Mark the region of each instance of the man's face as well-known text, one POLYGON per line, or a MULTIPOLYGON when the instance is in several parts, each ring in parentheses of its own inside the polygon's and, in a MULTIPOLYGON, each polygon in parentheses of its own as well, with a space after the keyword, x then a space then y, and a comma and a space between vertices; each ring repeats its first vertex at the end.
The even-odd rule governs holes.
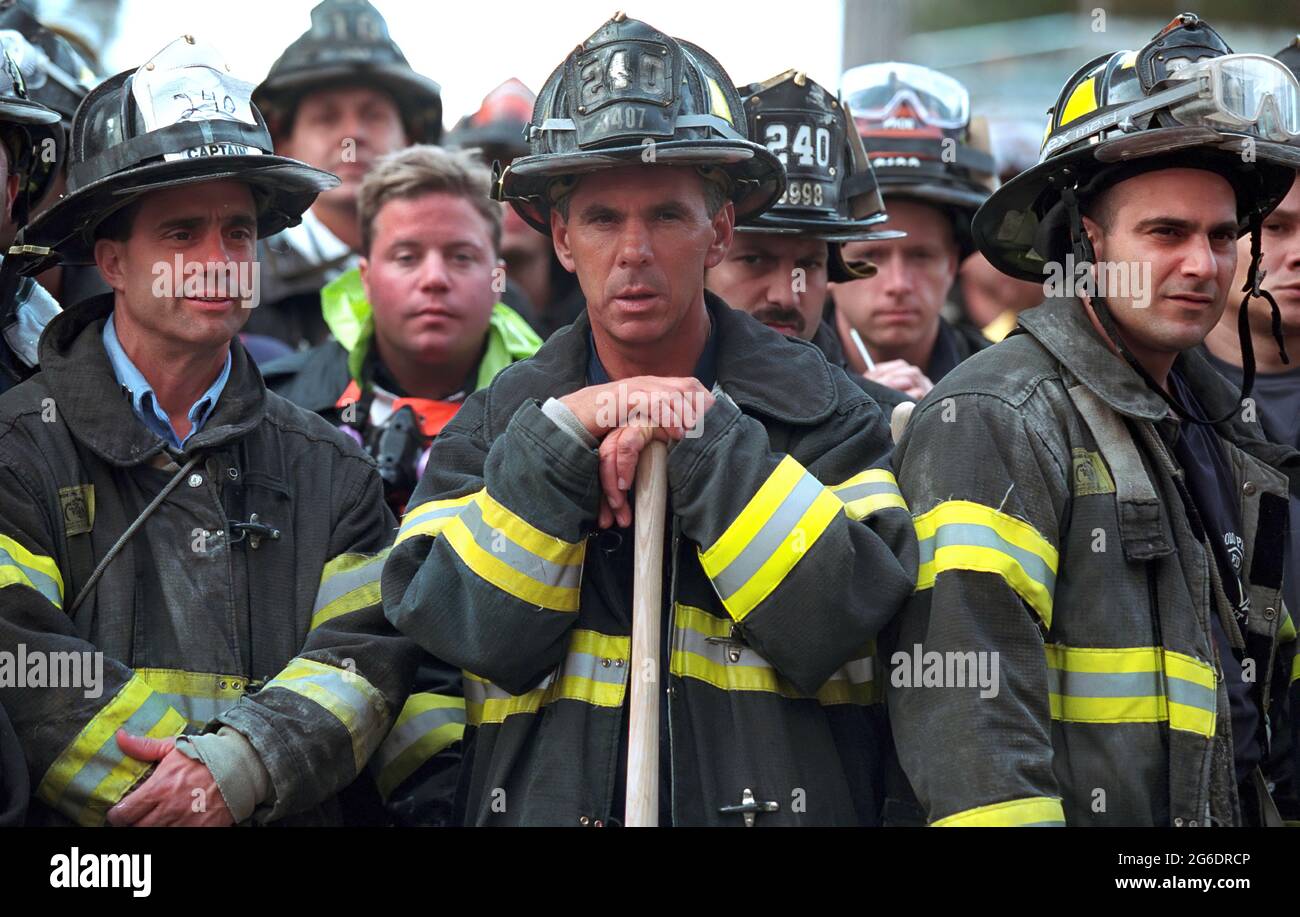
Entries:
POLYGON ((707 212, 704 180, 694 169, 646 164, 601 171, 582 177, 570 194, 568 220, 552 208, 551 225, 556 254, 566 269, 577 273, 592 323, 622 346, 644 346, 663 342, 679 327, 702 292, 705 271, 721 262, 733 238, 734 208, 728 201, 712 218, 707 212))
POLYGON ((394 199, 384 204, 374 218, 370 253, 360 261, 361 277, 374 314, 375 330, 381 348, 423 363, 434 363, 481 349, 497 294, 492 290, 493 270, 498 265, 488 222, 463 195, 435 192, 410 199, 394 199))
POLYGON ((406 146, 408 141, 398 107, 390 95, 378 89, 361 86, 328 88, 306 93, 298 103, 290 134, 280 145, 284 154, 338 175, 342 183, 339 187, 322 193, 317 200, 354 206, 360 182, 377 158, 406 146))
POLYGON ((535 306, 545 308, 549 303, 538 299, 549 289, 553 246, 550 237, 539 232, 521 218, 512 206, 503 202, 503 229, 500 254, 506 265, 508 276, 527 293, 535 306))
POLYGON ((941 310, 956 277, 960 257, 949 215, 936 207, 910 200, 887 198, 888 228, 905 231, 906 238, 844 243, 843 254, 846 261, 867 260, 879 266, 875 277, 830 286, 835 305, 870 345, 888 352, 912 348, 934 332, 941 310))
POLYGON ((127 322, 168 346, 214 346, 233 339, 250 315, 239 294, 255 276, 256 214, 253 196, 247 184, 230 181, 213 181, 158 190, 144 195, 126 241, 99 239, 93 251, 102 276, 117 295, 117 306, 127 322))
MULTIPOLYGON (((1300 181, 1298 181, 1279 205, 1264 221, 1262 227, 1262 258, 1260 267, 1267 275, 1261 287, 1269 291, 1277 301, 1281 315, 1284 335, 1291 336, 1300 334, 1300 181)), ((1249 233, 1238 240, 1236 274, 1229 289, 1227 306, 1222 321, 1231 323, 1234 333, 1239 312, 1241 291, 1245 285, 1250 263, 1250 238, 1249 233)), ((1261 298, 1252 298, 1249 305, 1251 326, 1258 333, 1271 333, 1271 310, 1267 301, 1261 298)))
POLYGON ((1225 178, 1205 170, 1177 168, 1154 171, 1122 181, 1108 189, 1096 212, 1101 222, 1085 217, 1085 227, 1092 238, 1097 260, 1112 280, 1098 272, 1097 285, 1130 349, 1173 355, 1201 343, 1222 314, 1237 261, 1235 193, 1225 178))
POLYGON ((790 236, 748 232, 738 232, 723 261, 709 271, 706 280, 707 287, 734 308, 748 313, 775 330, 790 336, 810 340, 818 329, 827 288, 827 242, 805 236, 790 236))

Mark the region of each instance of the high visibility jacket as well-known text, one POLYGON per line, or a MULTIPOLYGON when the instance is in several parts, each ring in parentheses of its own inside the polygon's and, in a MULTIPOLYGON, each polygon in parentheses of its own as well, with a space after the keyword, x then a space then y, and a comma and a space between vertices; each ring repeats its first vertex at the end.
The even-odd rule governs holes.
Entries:
MULTIPOLYGON (((376 389, 366 372, 373 347, 374 329, 373 313, 356 269, 351 269, 327 285, 321 292, 323 315, 335 339, 271 363, 263 370, 268 388, 337 425, 349 426, 369 442, 371 431, 403 403, 412 403, 421 422, 422 432, 431 440, 464 403, 406 399, 376 389), (365 405, 354 409, 355 419, 349 424, 345 413, 351 405, 365 405)), ((400 824, 441 825, 450 821, 455 782, 458 776, 465 717, 458 671, 426 657, 419 667, 415 685, 393 729, 371 761, 370 770, 390 816, 400 824)), ((535 353, 542 341, 512 308, 498 302, 492 309, 482 357, 474 373, 474 391, 487 386, 502 369, 535 353)))
MULTIPOLYGON (((890 645, 889 711, 901 763, 933 825, 1235 825, 1245 818, 1237 793, 1227 689, 1209 616, 1219 615, 1231 633, 1238 634, 1209 545, 1179 495, 1182 477, 1171 448, 1180 427, 1159 397, 1098 337, 1077 299, 1056 299, 1020 315, 1021 332, 970 358, 944 379, 917 408, 894 457, 901 488, 915 518, 921 559, 917 590, 890 645), (970 685, 971 664, 991 664, 996 653, 1000 677, 993 692, 970 685)), ((1257 421, 1244 412, 1215 428, 1232 466, 1245 543, 1242 575, 1250 599, 1243 649, 1256 678, 1256 695, 1274 738, 1270 768, 1291 740, 1287 710, 1295 633, 1281 602, 1288 481, 1300 480, 1300 454, 1264 441, 1257 421)), ((1177 365, 1209 415, 1219 417, 1233 405, 1236 392, 1191 351, 1177 365)))
POLYGON ((103 653, 102 691, 68 683, 42 688, 27 683, 0 685, 0 697, 26 754, 41 819, 100 825, 107 810, 147 775, 151 765, 124 757, 113 738, 116 729, 163 737, 229 725, 246 736, 270 775, 272 796, 255 813, 254 820, 339 821, 338 794, 352 783, 390 727, 407 696, 419 651, 385 622, 378 604, 378 573, 394 528, 373 463, 339 431, 269 392, 240 344, 234 343, 231 374, 211 417, 177 454, 139 422, 115 377, 100 337, 113 300, 100 296, 54 318, 42 339, 40 373, 0 397, 0 648, 47 661, 61 654, 103 653), (98 562, 157 494, 195 456, 196 463, 117 555, 75 615, 68 611, 98 562), (240 527, 253 520, 279 532, 240 527))
MULTIPOLYGON (((873 402, 808 344, 783 338, 707 293, 717 346, 717 384, 724 393, 702 418, 699 436, 678 442, 668 454, 670 536, 665 538, 664 641, 658 683, 668 685, 661 751, 670 788, 660 797, 675 824, 741 825, 741 815, 721 812, 750 794, 777 809, 757 816, 760 824, 873 824, 880 818, 885 735, 872 641, 910 593, 915 573, 915 535, 889 469, 888 423, 873 402)), ((383 592, 387 617, 435 656, 462 667, 469 725, 459 800, 467 823, 597 825, 623 818, 619 801, 629 672, 631 600, 630 532, 597 532, 598 455, 542 413, 540 402, 585 387, 589 323, 586 314, 551 338, 532 359, 510 367, 470 400, 438 439, 384 572, 383 592)))

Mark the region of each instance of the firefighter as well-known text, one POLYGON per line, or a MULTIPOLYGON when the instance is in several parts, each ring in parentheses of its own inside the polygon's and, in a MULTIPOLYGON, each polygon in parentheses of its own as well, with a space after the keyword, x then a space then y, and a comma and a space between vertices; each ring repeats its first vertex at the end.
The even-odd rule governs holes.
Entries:
POLYGON ((843 76, 842 91, 853 112, 880 185, 889 217, 885 226, 905 232, 905 238, 847 243, 845 257, 877 263, 879 273, 870 281, 831 285, 836 325, 850 366, 867 377, 918 399, 958 363, 989 344, 976 328, 941 316, 962 260, 973 251, 969 221, 996 182, 985 122, 970 117, 969 95, 962 83, 920 65, 886 62, 855 67, 843 76), (850 342, 853 329, 864 339, 871 366, 850 342))
POLYGON ((342 797, 392 724, 414 674, 417 649, 385 624, 378 600, 378 576, 393 525, 372 460, 330 424, 268 392, 235 335, 248 316, 257 238, 294 223, 334 177, 274 153, 264 121, 249 97, 251 85, 234 77, 214 48, 183 35, 140 68, 113 76, 88 95, 72 125, 69 194, 24 230, 25 243, 74 261, 92 259, 113 291, 58 314, 41 337, 41 371, 0 398, 0 642, 34 656, 100 659, 93 683, 7 685, 0 696, 30 763, 34 822, 91 825, 224 825, 247 821, 338 822, 342 797))
POLYGON ((299 225, 263 242, 260 256, 264 266, 261 305, 250 321, 248 331, 275 336, 295 349, 320 343, 329 334, 321 313, 320 290, 329 282, 356 265, 359 255, 357 196, 361 180, 377 158, 413 143, 438 143, 442 133, 442 108, 439 84, 414 71, 389 33, 385 20, 367 0, 323 0, 311 11, 311 28, 286 48, 254 91, 253 101, 266 116, 277 150, 341 178, 340 186, 322 193, 299 225))
MULTIPOLYGON (((843 242, 898 238, 899 232, 877 228, 886 217, 873 172, 851 116, 841 100, 799 71, 789 70, 762 83, 752 84, 741 90, 750 135, 776 155, 785 167, 789 181, 786 192, 769 211, 740 226, 723 262, 706 274, 706 287, 733 307, 745 311, 776 331, 814 343, 834 366, 848 367, 837 331, 821 319, 829 281, 845 282, 873 276, 876 267, 870 263, 846 264, 842 251, 843 242)), ((900 392, 870 381, 849 369, 849 376, 889 412, 906 398, 900 392)))
POLYGON ((1291 187, 1300 153, 1289 141, 1299 134, 1300 87, 1280 63, 1258 55, 1234 55, 1210 25, 1183 13, 1140 49, 1099 56, 1070 77, 1051 110, 1040 162, 993 193, 973 220, 974 241, 990 262, 1013 277, 1047 283, 1054 295, 1019 317, 1019 331, 951 372, 917 408, 894 456, 901 486, 914 517, 922 557, 916 591, 890 653, 889 708, 900 761, 934 825, 1252 825, 1280 823, 1269 792, 1270 736, 1284 735, 1295 630, 1281 600, 1288 478, 1267 463, 1274 451, 1245 405, 1254 365, 1246 364, 1244 393, 1225 382, 1195 350, 1226 308, 1241 233, 1252 238, 1248 288, 1258 291, 1261 223, 1291 187), (956 683, 975 664, 1001 673, 987 688, 956 683))
POLYGON ((625 707, 628 693, 633 546, 629 498, 638 454, 651 438, 667 442, 671 538, 666 538, 662 722, 659 824, 875 824, 880 818, 885 733, 873 660, 873 639, 912 591, 915 557, 910 520, 887 469, 890 434, 878 406, 809 344, 776 335, 704 290, 704 272, 723 260, 735 225, 766 210, 784 191, 785 178, 776 156, 749 139, 740 97, 724 71, 706 51, 619 13, 571 52, 542 88, 530 131, 532 152, 503 171, 496 189, 529 223, 551 234, 559 257, 580 278, 587 313, 469 399, 438 439, 384 570, 383 591, 387 617, 434 656, 461 668, 468 724, 458 803, 465 824, 606 825, 623 819, 627 759, 625 707))

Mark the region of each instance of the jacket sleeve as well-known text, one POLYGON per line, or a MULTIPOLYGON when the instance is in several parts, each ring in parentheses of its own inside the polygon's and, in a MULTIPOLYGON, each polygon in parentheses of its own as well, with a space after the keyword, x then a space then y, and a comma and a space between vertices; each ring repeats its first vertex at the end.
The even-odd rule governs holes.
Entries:
POLYGON ((1063 807, 1052 767, 1050 692, 1044 637, 1051 625, 1053 589, 1058 562, 1060 519, 1065 507, 1066 468, 1013 405, 987 395, 963 394, 928 401, 916 410, 895 457, 901 489, 913 513, 921 556, 916 591, 897 623, 897 640, 885 653, 892 669, 886 691, 890 717, 901 763, 932 824, 947 826, 1064 824, 1063 807), (999 677, 992 689, 938 685, 921 673, 928 660, 953 658, 948 653, 996 654, 999 677))
POLYGON ((475 393, 434 443, 424 477, 410 502, 383 577, 384 608, 389 620, 435 657, 494 683, 512 694, 524 694, 562 660, 566 636, 576 621, 587 534, 595 520, 598 496, 598 455, 560 428, 531 399, 520 405, 502 434, 489 444, 483 434, 484 405, 492 388, 475 393))
POLYGON ((386 623, 380 603, 380 577, 393 527, 378 475, 369 467, 358 476, 333 525, 327 560, 322 569, 308 634, 300 653, 258 691, 246 696, 206 727, 213 732, 224 722, 244 735, 257 752, 271 777, 272 797, 253 814, 256 821, 267 822, 307 809, 338 793, 356 778, 389 730, 408 696, 419 657, 418 648, 386 623))
POLYGON ((93 645, 79 638, 64 608, 74 598, 65 594, 63 575, 57 563, 53 522, 8 460, 0 470, 0 647, 15 656, 9 679, 0 677, 0 697, 25 752, 36 797, 82 826, 102 825, 106 811, 146 776, 152 765, 126 757, 116 746, 117 729, 152 737, 174 737, 184 732, 187 719, 120 661, 105 658, 93 645))
POLYGON ((702 566, 722 603, 747 641, 801 691, 810 695, 875 637, 903 606, 912 590, 916 569, 916 542, 909 514, 888 463, 891 445, 887 421, 874 403, 855 392, 815 436, 831 444, 805 457, 806 465, 793 456, 773 450, 765 427, 724 395, 702 416, 696 437, 681 440, 670 450, 669 479, 674 511, 682 520, 682 532, 696 544, 702 566))

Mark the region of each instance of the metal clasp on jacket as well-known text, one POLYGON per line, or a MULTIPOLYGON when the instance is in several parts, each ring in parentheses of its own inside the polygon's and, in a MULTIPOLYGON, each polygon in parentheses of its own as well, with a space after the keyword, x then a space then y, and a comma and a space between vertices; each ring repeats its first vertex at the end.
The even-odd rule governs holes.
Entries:
POLYGON ((746 787, 743 791, 741 804, 737 805, 724 806, 719 808, 720 814, 739 814, 743 816, 745 827, 754 827, 756 814, 775 812, 779 810, 779 804, 775 801, 757 801, 751 788, 746 787))
POLYGON ((258 549, 262 538, 268 538, 272 540, 278 540, 281 536, 280 530, 260 522, 258 514, 252 513, 248 522, 229 521, 229 530, 236 536, 230 539, 229 544, 235 544, 247 538, 249 546, 253 549, 258 549))
POLYGON ((706 636, 704 642, 725 647, 728 661, 733 664, 738 663, 744 650, 751 649, 740 633, 737 626, 733 624, 729 635, 725 637, 715 636, 706 636))

